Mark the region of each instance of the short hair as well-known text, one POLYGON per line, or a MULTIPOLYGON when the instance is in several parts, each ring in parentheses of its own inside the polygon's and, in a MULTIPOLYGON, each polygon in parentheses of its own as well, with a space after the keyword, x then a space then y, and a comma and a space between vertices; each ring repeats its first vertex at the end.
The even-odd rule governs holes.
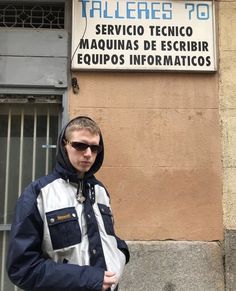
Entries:
POLYGON ((96 123, 96 122, 91 119, 87 117, 80 117, 71 121, 66 128, 65 132, 65 136, 66 140, 68 140, 71 132, 78 130, 85 129, 89 130, 92 134, 97 135, 101 135, 101 131, 99 127, 96 123))

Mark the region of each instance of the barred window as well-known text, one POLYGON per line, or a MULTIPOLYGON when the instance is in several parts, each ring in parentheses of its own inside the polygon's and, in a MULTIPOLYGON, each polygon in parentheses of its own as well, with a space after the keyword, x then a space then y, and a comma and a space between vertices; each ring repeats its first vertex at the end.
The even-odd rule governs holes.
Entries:
POLYGON ((57 139, 61 124, 61 96, 40 97, 30 96, 9 96, 5 99, 0 95, 0 168, 0 195, 1 199, 0 210, 0 291, 13 291, 20 290, 13 285, 9 280, 5 268, 5 258, 8 244, 10 227, 12 220, 17 199, 25 187, 33 180, 50 172, 55 165, 56 147, 57 139))
POLYGON ((64 29, 65 7, 64 3, 60 3, 48 4, 36 2, 32 3, 20 3, 22 4, 17 3, 1 2, 0 5, 0 27, 11 28, 22 28, 45 29, 64 29))

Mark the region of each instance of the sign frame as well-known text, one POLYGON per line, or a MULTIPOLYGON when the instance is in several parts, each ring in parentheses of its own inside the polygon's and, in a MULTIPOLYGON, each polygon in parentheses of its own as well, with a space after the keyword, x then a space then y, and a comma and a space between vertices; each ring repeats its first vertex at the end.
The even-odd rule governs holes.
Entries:
POLYGON ((168 1, 161 0, 157 1, 153 1, 101 0, 97 1, 93 0, 73 0, 72 7, 72 33, 71 70, 94 70, 143 71, 169 71, 192 72, 217 72, 216 43, 215 4, 215 0, 191 1, 182 0, 168 1))

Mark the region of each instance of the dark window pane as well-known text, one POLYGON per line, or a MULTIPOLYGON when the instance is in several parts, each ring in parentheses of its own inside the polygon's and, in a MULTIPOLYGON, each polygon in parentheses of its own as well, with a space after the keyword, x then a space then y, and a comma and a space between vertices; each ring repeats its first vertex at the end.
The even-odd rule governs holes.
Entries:
POLYGON ((15 3, 9 4, 9 2, 3 3, 3 0, 0 4, 0 27, 8 28, 17 27, 21 28, 44 29, 64 29, 64 20, 65 12, 64 3, 53 3, 49 4, 36 2, 26 3, 18 3, 20 4, 15 3))

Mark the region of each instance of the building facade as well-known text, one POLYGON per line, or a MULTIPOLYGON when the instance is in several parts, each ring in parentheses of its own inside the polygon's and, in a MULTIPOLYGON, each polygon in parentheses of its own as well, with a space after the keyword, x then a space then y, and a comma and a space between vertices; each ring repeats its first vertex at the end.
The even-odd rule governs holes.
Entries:
MULTIPOLYGON (((16 200, 27 183, 51 170, 55 156, 57 134, 65 121, 78 115, 87 115, 95 119, 102 128, 105 142, 105 158, 103 167, 98 175, 110 192, 117 234, 127 240, 131 251, 131 258, 119 290, 123 291, 160 290, 168 291, 187 290, 236 290, 235 242, 236 238, 236 195, 234 187, 236 179, 235 122, 236 111, 234 69, 236 44, 234 35, 236 26, 235 1, 214 1, 217 70, 210 72, 115 70, 71 70, 72 56, 72 1, 0 1, 0 105, 1 151, 0 156, 1 176, 0 235, 1 291, 14 290, 5 273, 5 257, 10 226, 16 200)), ((206 1, 193 1, 190 3, 205 5, 206 1)), ((89 18, 85 24, 89 27, 89 18)))

